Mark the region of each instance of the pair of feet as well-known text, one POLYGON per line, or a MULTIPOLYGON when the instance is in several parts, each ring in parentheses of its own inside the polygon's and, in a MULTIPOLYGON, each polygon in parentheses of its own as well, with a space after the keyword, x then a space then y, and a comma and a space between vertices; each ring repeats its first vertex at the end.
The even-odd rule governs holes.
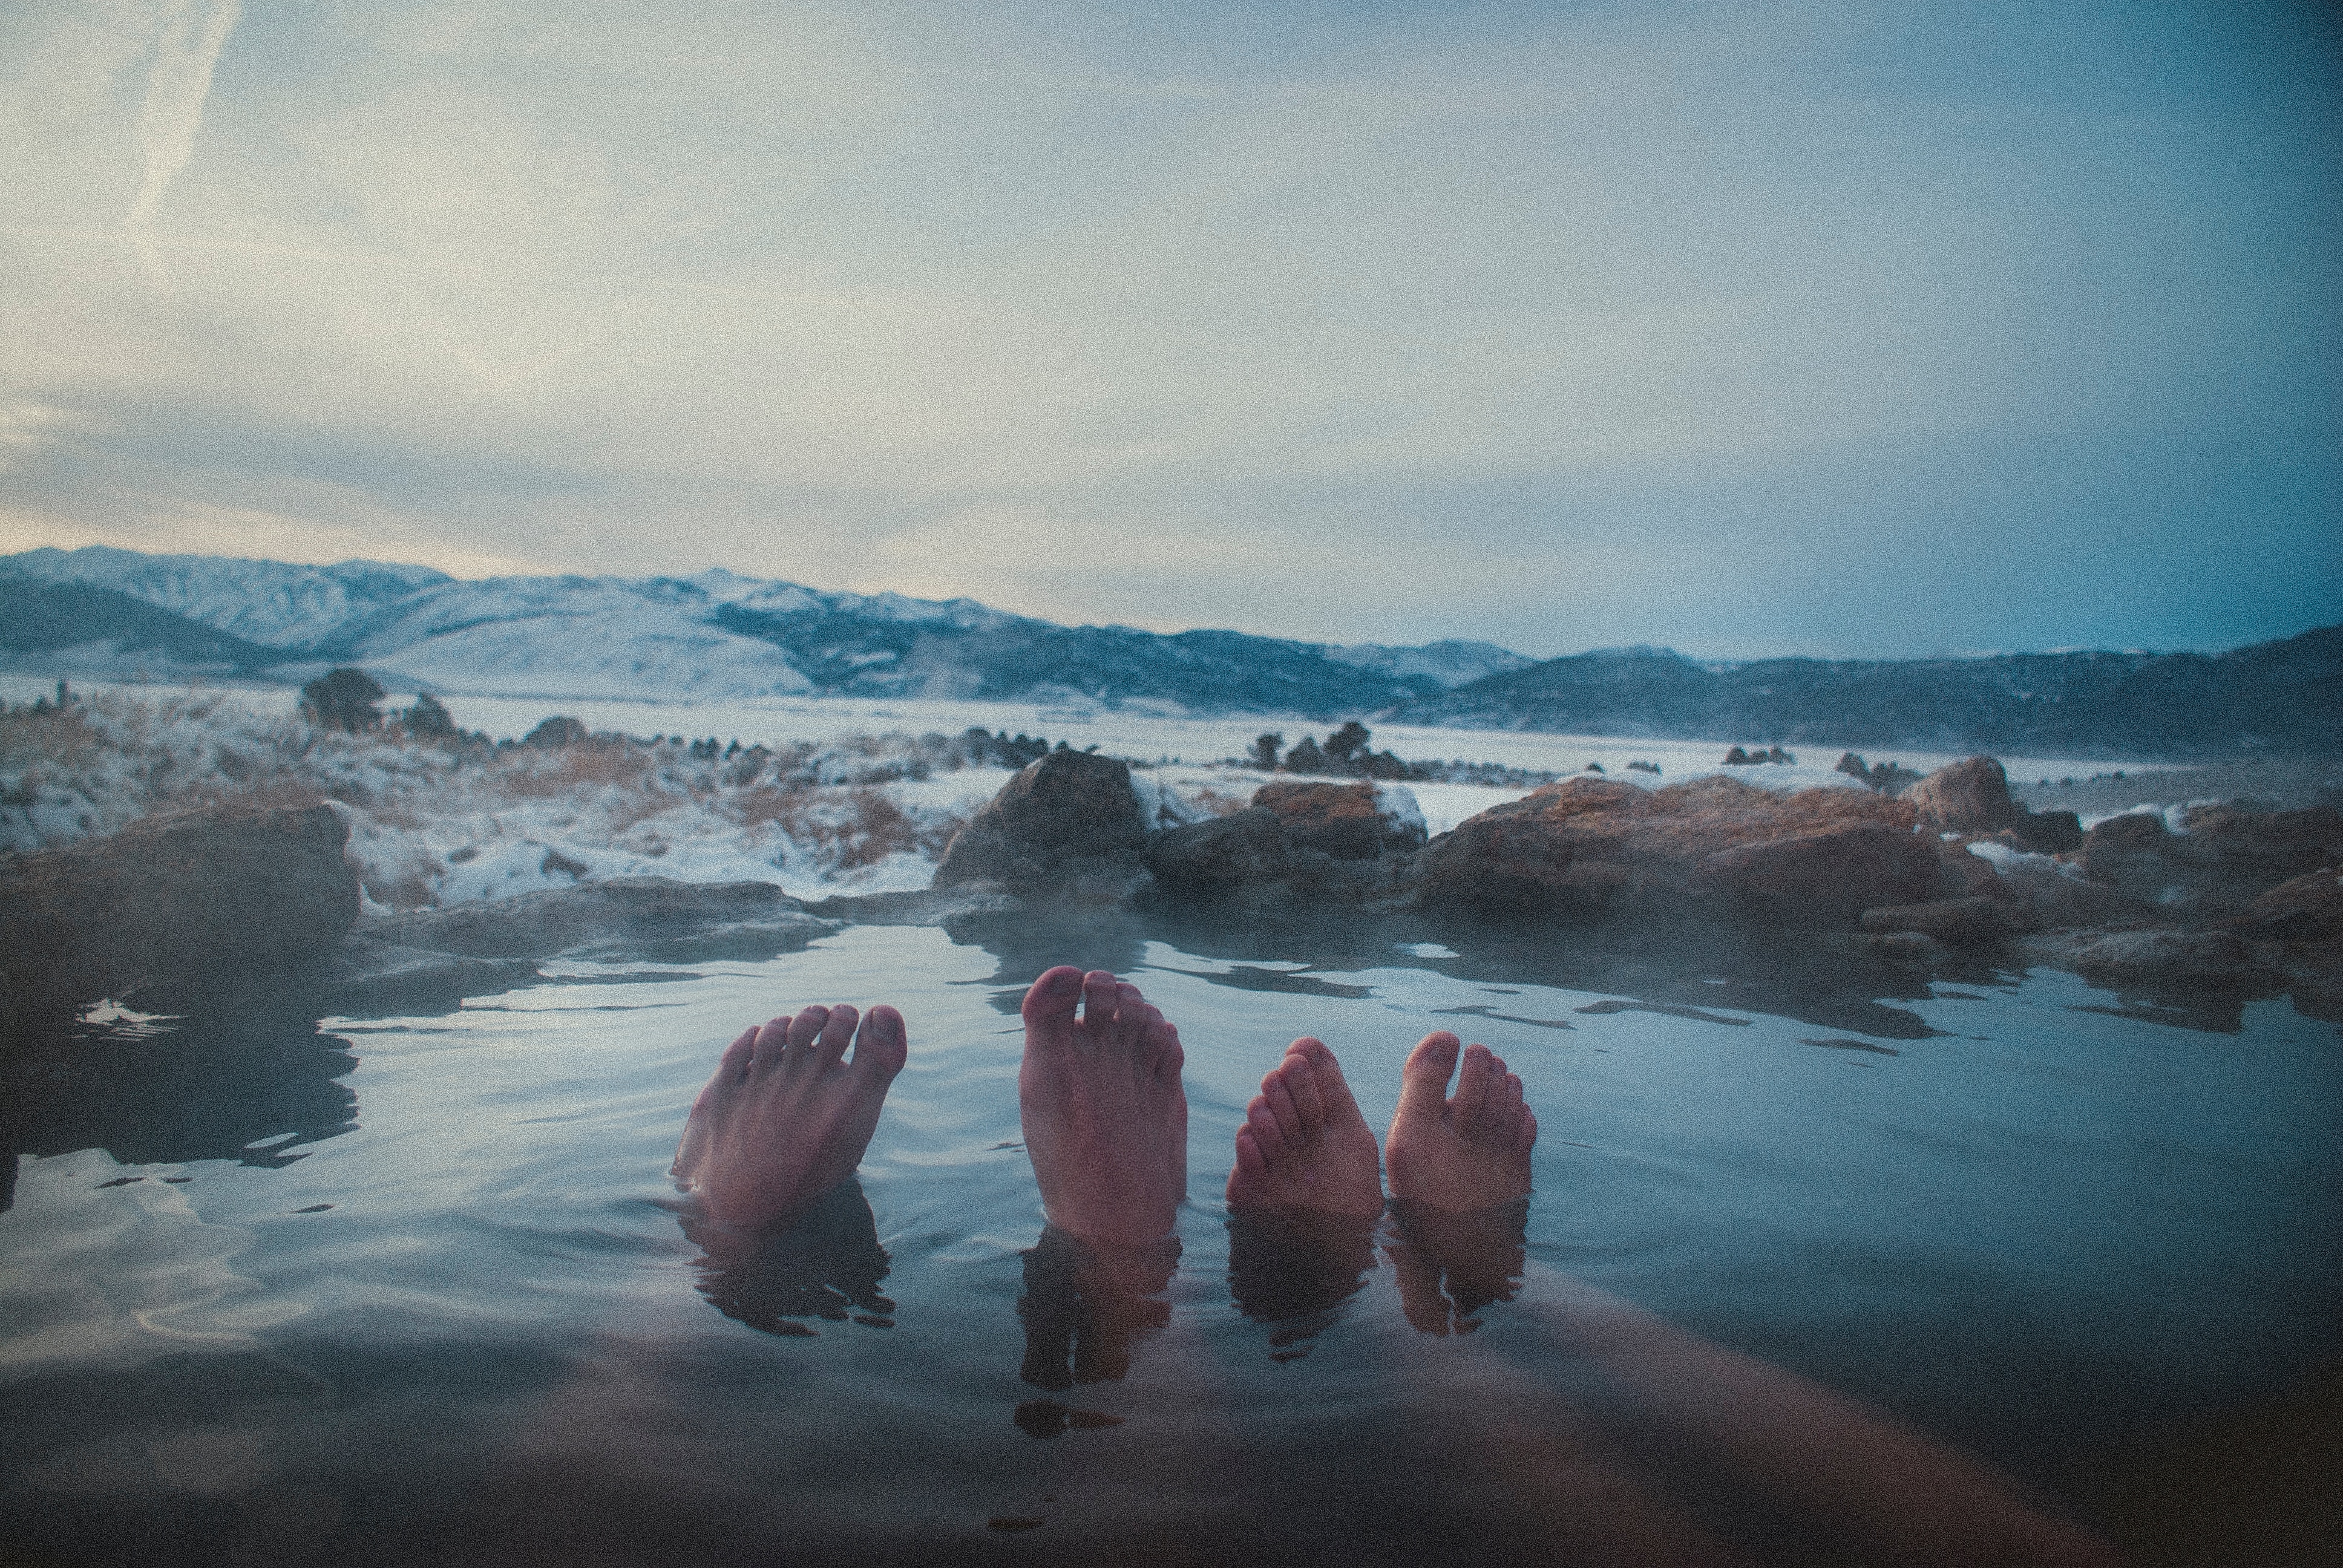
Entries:
MULTIPOLYGON (((1113 1245, 1144 1245, 1169 1232, 1186 1190, 1187 1114, 1178 1032, 1135 987, 1107 973, 1060 966, 1035 980, 1021 1007, 1027 1034, 1018 1085, 1025 1141, 1050 1221, 1078 1238, 1113 1245)), ((870 1140, 888 1089, 907 1059, 906 1028, 897 1010, 880 1005, 863 1016, 851 1007, 813 1008, 747 1031, 730 1045, 692 1109, 673 1171, 715 1221, 738 1231, 764 1228, 789 1217, 851 1174, 870 1140)), ((1480 1209, 1527 1195, 1536 1121, 1523 1102, 1522 1084, 1489 1050, 1437 1030, 1412 1051, 1385 1147, 1393 1196, 1454 1211, 1480 1209)), ((1231 1205, 1369 1217, 1383 1211, 1382 1156, 1331 1049, 1308 1037, 1295 1041, 1249 1106, 1226 1195, 1231 1205)))

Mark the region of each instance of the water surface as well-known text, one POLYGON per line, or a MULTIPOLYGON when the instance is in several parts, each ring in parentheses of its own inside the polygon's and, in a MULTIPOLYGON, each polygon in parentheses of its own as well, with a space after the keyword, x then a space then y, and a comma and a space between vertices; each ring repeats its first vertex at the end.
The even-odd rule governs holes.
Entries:
POLYGON ((1735 973, 1684 970, 1606 990, 1575 970, 1419 942, 1339 952, 1261 939, 1237 957, 1126 931, 958 943, 940 930, 858 927, 765 964, 568 967, 562 980, 431 1018, 113 1021, 16 1076, 15 1202, 0 1218, 0 1504, 18 1548, 60 1562, 1054 1561, 1137 1552, 1143 1560, 1386 1563, 1554 1539, 1532 1503, 1541 1481, 1491 1461, 1508 1392, 1568 1386, 1569 1370, 1521 1305, 1458 1290, 1439 1335, 1403 1312, 1393 1249, 1365 1244, 1328 1275, 1230 1223, 1218 1197, 1244 1101, 1289 1039, 1315 1032, 1339 1051, 1372 1121, 1387 1120, 1406 1047, 1437 1026, 1488 1042, 1521 1073, 1543 1128, 1525 1238, 1533 1295, 1545 1269, 1603 1287, 1707 1337, 1850 1392, 2054 1488, 2071 1458, 2161 1422, 2282 1387, 2335 1349, 2343 1282, 2343 1060, 2334 1030, 2273 1000, 2207 1016, 2144 1008, 2054 972, 1802 1002, 1735 973), (1191 1193, 1162 1290, 1113 1300, 1085 1290, 1049 1244, 1016 1124, 1017 995, 1056 957, 1122 969, 1182 1027, 1192 1105, 1191 1193), (712 1268, 681 1225, 665 1171, 687 1107, 722 1043, 747 1024, 809 1002, 890 1000, 910 1019, 912 1050, 860 1177, 799 1233, 742 1268, 712 1268), (1469 1373, 1496 1403, 1455 1397, 1469 1373))

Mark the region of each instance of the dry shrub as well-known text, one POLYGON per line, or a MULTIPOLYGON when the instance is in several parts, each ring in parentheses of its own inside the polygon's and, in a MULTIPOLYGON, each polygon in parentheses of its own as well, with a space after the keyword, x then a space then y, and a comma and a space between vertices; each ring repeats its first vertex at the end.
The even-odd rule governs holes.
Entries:
POLYGON ((612 786, 629 790, 643 789, 653 769, 653 759, 648 751, 620 741, 580 743, 554 752, 531 751, 500 755, 494 786, 511 798, 543 798, 564 794, 577 788, 612 786))
POLYGON ((769 784, 758 784, 733 792, 728 799, 729 812, 745 829, 770 825, 794 836, 793 828, 811 793, 806 790, 789 790, 769 784))
POLYGON ((83 768, 95 759, 105 741, 91 726, 82 707, 35 711, 28 708, 0 710, 0 768, 13 768, 45 762, 69 768, 83 768))
POLYGON ((1247 797, 1230 793, 1207 786, 1184 797, 1189 803, 1212 817, 1226 817, 1247 808, 1250 802, 1247 797))

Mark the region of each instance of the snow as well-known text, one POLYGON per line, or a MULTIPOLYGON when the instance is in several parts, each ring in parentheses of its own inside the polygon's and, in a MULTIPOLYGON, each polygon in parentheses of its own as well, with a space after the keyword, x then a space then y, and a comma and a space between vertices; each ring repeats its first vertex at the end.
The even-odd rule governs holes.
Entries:
MULTIPOLYGON (((1282 729, 1290 741, 1326 727, 1250 718, 1203 719, 1067 705, 802 698, 692 702, 450 693, 443 699, 458 726, 499 738, 521 737, 554 711, 579 719, 591 730, 660 742, 546 751, 517 747, 455 751, 385 734, 353 737, 316 731, 297 715, 297 695, 284 687, 92 686, 69 717, 12 714, 0 722, 0 849, 23 850, 116 829, 153 809, 236 798, 339 802, 370 900, 392 907, 464 902, 621 875, 661 875, 688 880, 774 879, 799 896, 924 888, 948 838, 1011 777, 1003 766, 961 766, 956 739, 970 728, 1035 736, 1131 759, 1142 815, 1165 827, 1243 808, 1267 776, 1232 762, 1263 729, 1282 729), (694 756, 684 741, 711 739, 744 749, 732 758, 694 756), (771 754, 759 763, 739 758, 759 746, 771 754)), ((1373 743, 1409 759, 1460 759, 1571 774, 1596 761, 1604 778, 1649 789, 1719 771, 1768 789, 1861 787, 1830 769, 1837 749, 1819 747, 1795 764, 1723 769, 1723 744, 1395 728, 1375 731, 1373 743)), ((1380 809, 1435 836, 1531 787, 1422 781, 1377 787, 1380 809)), ((0 699, 24 704, 54 689, 48 678, 0 675, 0 699)), ((2012 772, 2073 770, 2073 763, 2019 759, 2012 772)), ((1906 751, 1892 759, 1923 771, 1947 759, 1906 751)))

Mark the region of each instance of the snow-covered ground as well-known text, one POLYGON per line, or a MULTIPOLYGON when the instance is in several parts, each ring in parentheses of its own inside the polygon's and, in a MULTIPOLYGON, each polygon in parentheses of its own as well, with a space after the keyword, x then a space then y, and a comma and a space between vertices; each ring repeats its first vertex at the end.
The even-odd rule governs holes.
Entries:
MULTIPOLYGON (((970 728, 1041 737, 1132 759, 1160 820, 1241 808, 1264 776, 1225 764, 1266 730, 1292 743, 1332 727, 1298 719, 1200 718, 1089 707, 803 698, 696 704, 446 696, 455 723, 500 739, 521 737, 556 710, 596 730, 671 741, 659 746, 458 751, 389 737, 321 734, 298 719, 297 693, 281 687, 118 686, 89 687, 69 719, 11 716, 0 732, 0 847, 21 850, 115 829, 156 808, 247 795, 287 800, 326 797, 342 804, 370 899, 387 904, 454 903, 618 875, 659 874, 690 880, 777 879, 799 896, 924 888, 948 837, 1011 776, 1004 766, 961 766, 950 740, 970 728), (694 756, 687 742, 711 739, 769 755, 694 756)), ((1598 764, 1608 777, 1651 787, 1718 771, 1728 744, 1390 727, 1374 730, 1373 745, 1409 759, 1458 760, 1569 774, 1598 764)), ((1432 834, 1526 791, 1526 786, 1410 784, 1432 834)), ((1733 768, 1735 777, 1770 788, 1857 787, 1833 769, 1838 749, 1803 749, 1795 764, 1733 768)), ((2006 758, 2013 779, 2103 773, 2108 764, 2006 758)), ((22 705, 54 689, 45 679, 0 676, 0 700, 22 705)), ((1954 759, 1898 750, 1869 757, 1925 771, 1954 759)))

